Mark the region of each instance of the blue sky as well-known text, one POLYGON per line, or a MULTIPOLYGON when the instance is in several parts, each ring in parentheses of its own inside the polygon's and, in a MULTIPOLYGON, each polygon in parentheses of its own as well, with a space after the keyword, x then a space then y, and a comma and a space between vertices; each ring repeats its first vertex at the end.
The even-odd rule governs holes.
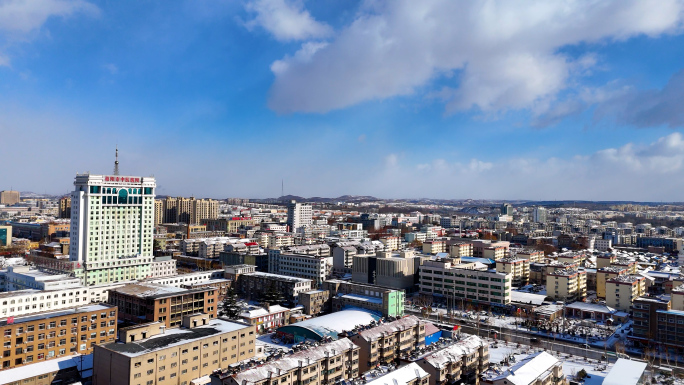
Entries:
POLYGON ((284 178, 286 193, 305 196, 371 195, 393 197, 682 201, 684 161, 684 38, 683 33, 684 1, 464 1, 212 0, 176 1, 0 0, 0 151, 9 167, 0 168, 0 187, 62 194, 70 189, 75 172, 111 173, 115 145, 119 145, 122 174, 157 176, 160 194, 216 197, 277 197, 284 178))

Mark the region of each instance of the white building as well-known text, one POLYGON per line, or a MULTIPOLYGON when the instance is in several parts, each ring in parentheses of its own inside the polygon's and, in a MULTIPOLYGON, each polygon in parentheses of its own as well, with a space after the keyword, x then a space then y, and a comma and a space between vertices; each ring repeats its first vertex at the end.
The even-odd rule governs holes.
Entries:
POLYGON ((72 212, 71 223, 70 260, 76 264, 75 272, 85 285, 95 285, 110 282, 144 278, 150 275, 150 264, 153 258, 154 203, 156 182, 154 178, 148 177, 113 176, 82 174, 78 174, 75 179, 75 189, 71 195, 72 212))
POLYGON ((27 266, 9 266, 6 270, 0 271, 0 291, 11 291, 28 289, 43 290, 57 290, 69 288, 78 288, 82 287, 79 279, 65 274, 55 274, 35 268, 27 266))
POLYGON ((268 254, 269 260, 269 273, 285 275, 296 277, 311 279, 319 286, 331 274, 332 266, 332 257, 313 256, 298 254, 285 254, 280 252, 280 250, 269 250, 268 254))
POLYGON ((88 288, 82 287, 72 287, 72 288, 56 290, 36 290, 32 289, 15 291, 0 293, 0 318, 23 316, 39 312, 69 308, 76 306, 87 305, 91 302, 88 288))
POLYGON ((547 210, 543 207, 535 207, 533 211, 533 221, 539 223, 543 223, 547 222, 547 210))
POLYGON ((596 250, 602 251, 606 251, 612 247, 612 239, 595 239, 593 248, 596 250))
POLYGON ((287 224, 289 227, 291 232, 297 232, 295 231, 303 226, 312 226, 312 206, 307 204, 298 203, 293 200, 288 205, 288 211, 287 224))
POLYGON ((417 363, 414 362, 390 372, 380 377, 374 379, 366 383, 366 385, 385 385, 389 384, 398 385, 423 385, 428 383, 430 376, 427 372, 420 367, 417 363))
POLYGON ((150 278, 157 278, 164 277, 173 276, 177 275, 177 261, 169 256, 163 257, 156 257, 150 265, 150 278))

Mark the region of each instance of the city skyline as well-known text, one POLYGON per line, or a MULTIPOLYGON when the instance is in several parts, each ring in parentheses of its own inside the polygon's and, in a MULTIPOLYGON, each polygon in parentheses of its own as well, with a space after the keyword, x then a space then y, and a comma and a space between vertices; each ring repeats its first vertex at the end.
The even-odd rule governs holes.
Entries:
POLYGON ((5 189, 63 194, 71 190, 74 173, 111 174, 117 144, 122 175, 155 176, 158 194, 174 196, 271 198, 279 196, 283 179, 286 195, 335 197, 343 195, 370 195, 382 198, 440 198, 451 199, 680 201, 684 163, 683 110, 684 5, 683 1, 529 2, 362 2, 273 0, 221 1, 128 4, 78 0, 11 1, 0 4, 0 134, 4 141, 1 154, 22 166, 0 170, 5 189))

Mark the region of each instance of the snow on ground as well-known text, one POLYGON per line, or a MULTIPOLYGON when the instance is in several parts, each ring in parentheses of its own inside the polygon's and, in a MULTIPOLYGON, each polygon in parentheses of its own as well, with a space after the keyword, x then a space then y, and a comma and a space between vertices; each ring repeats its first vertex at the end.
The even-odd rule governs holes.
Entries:
MULTIPOLYGON (((586 378, 584 385, 601 385, 605 377, 612 367, 612 364, 598 364, 596 360, 587 361, 582 357, 547 351, 547 353, 551 354, 563 362, 563 371, 568 379, 572 379, 575 374, 584 369, 590 377, 586 378)), ((491 363, 500 363, 507 356, 513 356, 515 360, 512 364, 521 360, 532 353, 543 350, 522 345, 521 348, 516 348, 517 344, 510 343, 507 345, 503 343, 497 343, 495 348, 492 344, 489 350, 491 363)), ((506 369, 506 366, 501 367, 506 369)))

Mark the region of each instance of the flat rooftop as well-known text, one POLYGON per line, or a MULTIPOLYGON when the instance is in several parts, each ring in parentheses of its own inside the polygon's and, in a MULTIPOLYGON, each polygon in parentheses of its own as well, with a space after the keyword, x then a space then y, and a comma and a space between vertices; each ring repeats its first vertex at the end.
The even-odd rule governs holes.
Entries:
POLYGON ((284 281, 297 282, 312 282, 312 280, 310 279, 301 278, 284 275, 276 274, 261 272, 253 272, 249 273, 242 274, 242 276, 251 276, 260 277, 268 279, 272 279, 284 281))
POLYGON ((184 328, 178 328, 166 329, 164 334, 155 335, 145 340, 138 342, 131 342, 127 343, 117 342, 101 345, 102 348, 131 357, 134 357, 170 347, 181 345, 191 342, 209 337, 247 328, 252 329, 251 325, 215 319, 205 325, 190 329, 184 328))
POLYGON ((179 288, 174 286, 170 286, 150 283, 139 283, 135 284, 130 284, 110 290, 111 291, 141 298, 174 296, 179 295, 188 294, 192 292, 190 289, 179 288))
MULTIPOLYGON (((68 315, 72 315, 97 311, 101 311, 115 309, 116 306, 96 304, 94 305, 90 305, 59 310, 57 311, 48 311, 20 317, 14 317, 14 324, 24 323, 37 320, 53 318, 68 315)), ((0 321, 0 326, 8 326, 6 317, 4 320, 0 321)))

